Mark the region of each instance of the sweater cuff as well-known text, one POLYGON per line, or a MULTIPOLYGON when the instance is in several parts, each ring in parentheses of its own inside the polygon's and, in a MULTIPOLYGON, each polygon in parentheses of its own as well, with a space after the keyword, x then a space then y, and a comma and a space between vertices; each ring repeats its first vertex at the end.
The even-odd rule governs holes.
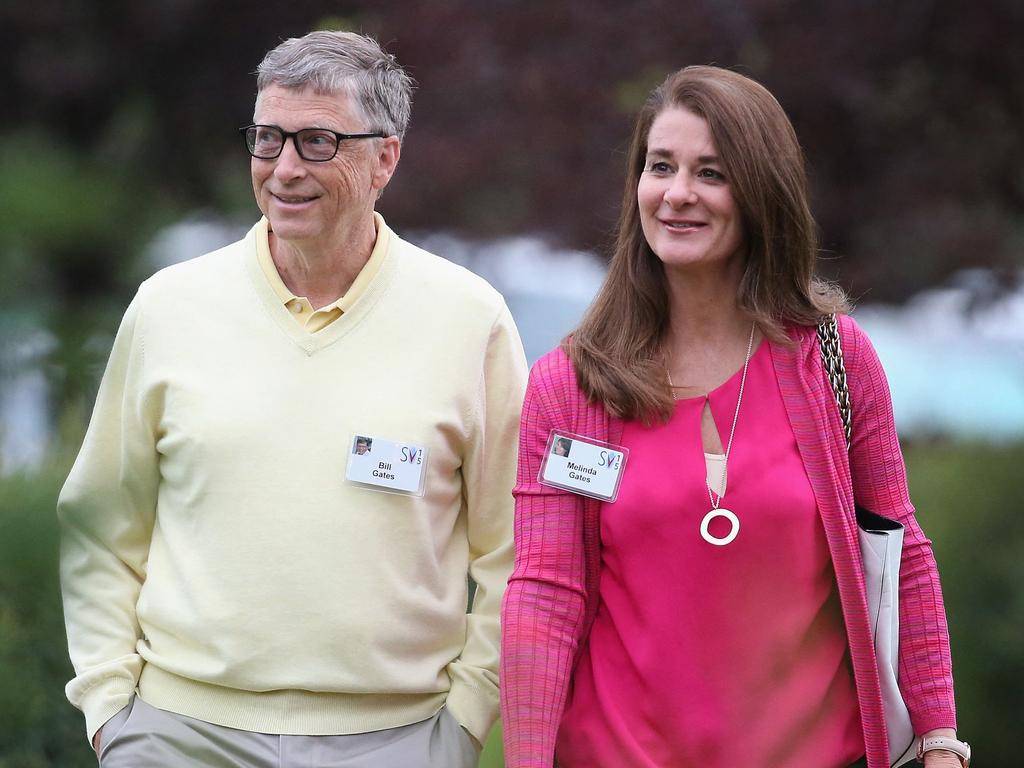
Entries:
POLYGON ((86 719, 87 739, 90 745, 95 734, 107 721, 128 704, 135 692, 135 681, 118 676, 104 679, 93 686, 80 696, 80 700, 77 704, 84 714, 86 719))
POLYGON ((918 717, 912 717, 912 723, 915 734, 919 736, 934 729, 941 728, 950 728, 956 730, 957 724, 955 713, 944 711, 923 712, 918 717))
POLYGON ((486 744, 490 732, 497 718, 499 707, 497 689, 485 690, 454 680, 446 702, 446 707, 460 725, 464 728, 482 745, 486 744))

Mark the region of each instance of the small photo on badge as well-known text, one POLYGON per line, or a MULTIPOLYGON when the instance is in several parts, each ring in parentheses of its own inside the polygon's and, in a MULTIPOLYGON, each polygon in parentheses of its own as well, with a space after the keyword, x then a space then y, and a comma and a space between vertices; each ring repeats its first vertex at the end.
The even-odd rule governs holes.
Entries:
POLYGON ((358 455, 363 455, 371 452, 373 438, 362 436, 356 436, 354 441, 352 453, 358 455))
POLYGON ((569 438, 563 437, 558 437, 554 439, 551 450, 552 455, 564 457, 569 457, 573 441, 569 438))

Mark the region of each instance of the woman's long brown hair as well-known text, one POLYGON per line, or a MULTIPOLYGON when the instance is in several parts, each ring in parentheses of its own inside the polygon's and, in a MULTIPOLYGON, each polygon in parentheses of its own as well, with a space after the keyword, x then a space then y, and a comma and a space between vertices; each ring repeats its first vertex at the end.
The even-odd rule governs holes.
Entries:
POLYGON ((804 158, 792 126, 777 100, 761 85, 746 77, 718 67, 690 66, 671 75, 649 97, 637 117, 627 161, 626 181, 616 244, 604 284, 576 330, 562 344, 573 363, 579 385, 589 400, 602 403, 611 414, 625 419, 668 420, 674 403, 663 363, 662 347, 669 320, 669 302, 663 265, 643 237, 636 189, 646 161, 648 135, 655 118, 666 109, 678 106, 705 118, 745 226, 745 265, 737 296, 737 305, 753 319, 770 339, 788 344, 787 325, 816 325, 825 314, 847 311, 850 304, 841 289, 815 276, 818 244, 816 226, 809 208, 804 158))

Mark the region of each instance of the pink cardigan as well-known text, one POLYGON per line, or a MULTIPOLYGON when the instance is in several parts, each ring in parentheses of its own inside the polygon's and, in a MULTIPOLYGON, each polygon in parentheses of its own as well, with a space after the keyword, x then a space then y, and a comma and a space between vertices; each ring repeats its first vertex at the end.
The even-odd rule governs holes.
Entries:
MULTIPOLYGON (((888 750, 854 516, 854 501, 871 510, 902 522, 906 528, 900 582, 900 681, 916 733, 942 727, 956 728, 948 635, 938 575, 930 543, 917 524, 907 491, 904 465, 894 427, 890 395, 882 368, 871 343, 851 318, 839 318, 853 410, 853 448, 848 456, 834 396, 822 367, 814 328, 793 328, 794 346, 769 345, 785 405, 822 519, 833 562, 849 642, 869 768, 887 768, 888 750)), ((560 348, 537 361, 531 373, 522 416, 516 501, 515 541, 516 559, 502 608, 501 698, 506 768, 549 768, 575 665, 597 609, 600 556, 599 521, 601 502, 538 484, 537 477, 548 434, 553 427, 617 444, 622 436, 622 421, 609 416, 602 406, 588 403, 577 386, 572 364, 560 348)))

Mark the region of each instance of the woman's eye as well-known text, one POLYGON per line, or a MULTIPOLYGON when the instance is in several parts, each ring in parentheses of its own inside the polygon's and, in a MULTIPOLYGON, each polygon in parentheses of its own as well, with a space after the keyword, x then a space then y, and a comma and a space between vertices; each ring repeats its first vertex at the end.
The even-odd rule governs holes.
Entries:
POLYGON ((724 174, 716 169, 710 168, 702 168, 698 173, 698 177, 721 181, 725 181, 725 177, 724 174))
POLYGON ((665 174, 671 172, 671 168, 668 163, 662 161, 650 162, 645 170, 648 172, 658 174, 665 174))

